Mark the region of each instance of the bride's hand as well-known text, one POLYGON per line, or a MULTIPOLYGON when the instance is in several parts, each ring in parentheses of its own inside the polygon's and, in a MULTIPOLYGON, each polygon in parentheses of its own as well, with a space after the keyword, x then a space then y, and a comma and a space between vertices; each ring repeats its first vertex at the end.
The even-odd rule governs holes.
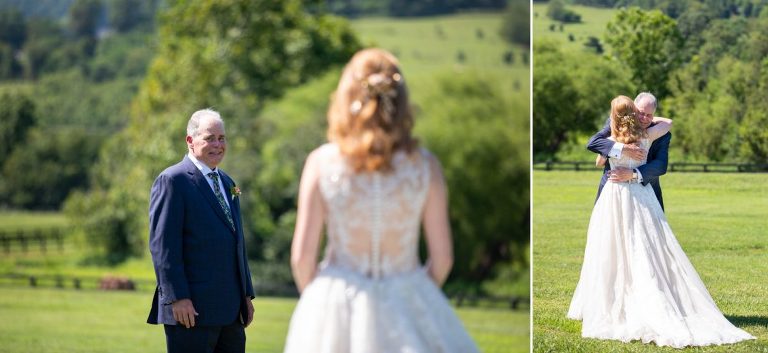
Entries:
POLYGON ((633 144, 627 144, 623 146, 621 153, 626 156, 635 160, 643 160, 646 155, 646 151, 642 148, 637 145, 633 144))
POLYGON ((616 182, 624 182, 632 180, 633 174, 633 169, 620 168, 619 169, 611 170, 609 173, 609 181, 616 182))

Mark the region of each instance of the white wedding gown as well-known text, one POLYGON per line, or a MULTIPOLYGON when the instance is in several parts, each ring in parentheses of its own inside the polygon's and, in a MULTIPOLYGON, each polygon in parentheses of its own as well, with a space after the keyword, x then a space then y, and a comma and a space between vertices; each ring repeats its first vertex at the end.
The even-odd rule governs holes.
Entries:
POLYGON ((418 255, 420 222, 430 179, 428 161, 424 149, 410 157, 400 152, 393 157, 394 172, 388 173, 354 173, 343 160, 336 145, 327 143, 318 150, 323 167, 320 178, 320 190, 327 209, 326 227, 328 236, 325 255, 316 276, 303 292, 291 320, 285 348, 285 353, 430 353, 445 352, 466 353, 477 352, 477 348, 453 311, 447 299, 421 266, 418 255))
MULTIPOLYGON (((666 217, 655 196, 651 186, 637 183, 616 183, 607 181, 595 205, 590 221, 581 275, 568 312, 567 318, 582 320, 582 337, 627 341, 639 340, 645 343, 653 342, 660 346, 682 347, 732 343, 755 338, 731 324, 719 310, 673 234, 666 217)), ((624 157, 620 159, 608 159, 612 170, 618 167, 634 168, 646 162, 624 157)), ((651 142, 644 138, 641 145, 647 150, 651 142)))

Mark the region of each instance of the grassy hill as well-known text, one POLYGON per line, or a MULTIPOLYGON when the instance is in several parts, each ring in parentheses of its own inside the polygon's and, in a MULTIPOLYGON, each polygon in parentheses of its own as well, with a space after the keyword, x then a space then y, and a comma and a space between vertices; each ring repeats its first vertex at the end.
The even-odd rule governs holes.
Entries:
POLYGON ((504 96, 509 97, 520 105, 520 114, 514 117, 515 120, 529 120, 528 114, 530 71, 528 62, 523 60, 529 56, 528 47, 514 46, 504 41, 499 34, 502 18, 502 14, 492 13, 472 13, 443 16, 412 18, 368 18, 351 21, 352 25, 365 46, 378 46, 393 52, 399 59, 410 89, 413 100, 416 105, 436 87, 438 75, 478 75, 491 78, 498 83, 497 88, 504 96), (515 63, 508 65, 503 62, 503 54, 512 51, 515 63))
MULTIPOLYGON (((670 173, 662 178, 666 211, 672 230, 720 309, 733 323, 757 337, 756 341, 723 346, 691 349, 697 352, 762 352, 768 349, 768 319, 764 314, 768 309, 768 286, 764 280, 768 265, 768 239, 763 235, 768 227, 765 211, 768 207, 768 188, 762 174, 670 173)), ((533 240, 534 352, 679 352, 679 350, 635 342, 627 344, 617 342, 581 338, 581 323, 565 317, 580 272, 585 245, 587 229, 600 175, 598 170, 594 172, 552 172, 536 171, 533 175, 533 240)))
POLYGON ((617 10, 615 9, 597 8, 578 5, 569 5, 566 7, 581 15, 582 23, 564 24, 561 32, 560 27, 560 22, 553 20, 547 16, 548 3, 534 3, 533 5, 533 25, 534 41, 541 38, 550 38, 559 41, 564 49, 571 50, 584 50, 584 44, 591 35, 598 38, 606 51, 609 52, 608 47, 604 42, 604 38, 607 24, 617 10), (574 41, 569 41, 569 35, 574 35, 574 41), (553 25, 555 26, 554 32, 549 27, 553 25))

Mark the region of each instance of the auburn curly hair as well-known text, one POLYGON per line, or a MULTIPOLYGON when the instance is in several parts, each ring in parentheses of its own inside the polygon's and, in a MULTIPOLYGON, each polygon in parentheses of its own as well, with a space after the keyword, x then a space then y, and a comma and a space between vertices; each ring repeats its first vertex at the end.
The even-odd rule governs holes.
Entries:
POLYGON ((348 159, 355 171, 387 171, 392 169, 391 161, 394 153, 401 149, 411 154, 417 145, 417 140, 412 136, 413 120, 406 85, 399 68, 397 59, 387 51, 375 48, 358 51, 345 67, 337 88, 332 97, 327 116, 328 124, 327 138, 338 145, 343 156, 348 159))
POLYGON ((611 124, 611 136, 618 142, 628 144, 636 142, 647 136, 646 130, 642 128, 636 115, 636 108, 632 99, 626 96, 621 95, 614 98, 611 103, 610 126, 611 124))

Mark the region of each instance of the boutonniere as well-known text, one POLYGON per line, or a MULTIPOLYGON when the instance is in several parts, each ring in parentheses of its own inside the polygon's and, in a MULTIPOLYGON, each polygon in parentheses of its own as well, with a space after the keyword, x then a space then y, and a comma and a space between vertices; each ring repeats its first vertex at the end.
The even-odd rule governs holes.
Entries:
POLYGON ((233 186, 230 188, 230 192, 232 196, 232 200, 236 199, 235 198, 240 196, 242 192, 241 193, 241 189, 237 186, 233 186))

